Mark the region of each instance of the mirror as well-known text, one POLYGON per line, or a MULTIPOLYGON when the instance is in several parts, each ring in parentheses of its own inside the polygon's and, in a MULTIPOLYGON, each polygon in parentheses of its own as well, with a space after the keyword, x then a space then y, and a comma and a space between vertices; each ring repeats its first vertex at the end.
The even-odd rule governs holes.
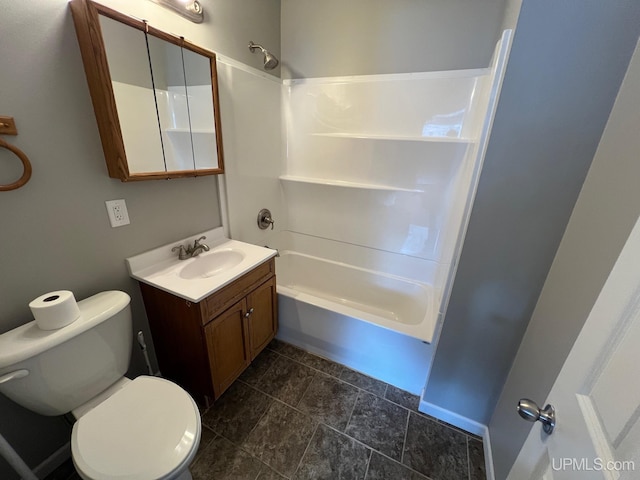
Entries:
POLYGON ((90 0, 72 0, 70 3, 106 161, 110 176, 125 181, 219 174, 224 172, 215 55, 179 37, 159 31, 143 21, 129 17, 90 0))

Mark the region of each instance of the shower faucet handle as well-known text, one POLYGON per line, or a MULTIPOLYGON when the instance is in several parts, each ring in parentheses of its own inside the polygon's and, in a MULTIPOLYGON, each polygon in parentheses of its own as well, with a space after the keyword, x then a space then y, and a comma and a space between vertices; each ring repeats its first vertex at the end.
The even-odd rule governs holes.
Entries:
POLYGON ((259 228, 263 230, 270 226, 273 231, 275 222, 272 217, 270 210, 263 208, 259 213, 257 219, 257 223, 259 228))

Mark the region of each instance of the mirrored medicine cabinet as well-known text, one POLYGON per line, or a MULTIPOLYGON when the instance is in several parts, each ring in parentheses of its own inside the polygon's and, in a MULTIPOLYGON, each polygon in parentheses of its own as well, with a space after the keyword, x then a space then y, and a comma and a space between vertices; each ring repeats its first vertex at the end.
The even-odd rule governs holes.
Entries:
POLYGON ((144 21, 131 17, 89 0, 72 0, 70 4, 109 175, 124 181, 159 179, 220 174, 224 172, 223 155, 215 54, 174 35, 158 30, 144 21))

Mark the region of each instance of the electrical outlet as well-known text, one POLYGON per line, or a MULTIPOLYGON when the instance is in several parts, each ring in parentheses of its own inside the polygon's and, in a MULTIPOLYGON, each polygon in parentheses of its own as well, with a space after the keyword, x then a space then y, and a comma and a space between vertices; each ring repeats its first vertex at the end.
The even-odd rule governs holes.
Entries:
POLYGON ((110 222, 112 227, 117 227, 130 224, 130 220, 128 214, 125 201, 123 198, 118 200, 113 200, 105 202, 109 217, 110 222))

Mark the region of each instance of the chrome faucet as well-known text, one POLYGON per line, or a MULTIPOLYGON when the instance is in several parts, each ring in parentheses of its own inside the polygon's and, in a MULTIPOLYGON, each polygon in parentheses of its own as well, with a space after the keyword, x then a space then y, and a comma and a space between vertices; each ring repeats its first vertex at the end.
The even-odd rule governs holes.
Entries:
POLYGON ((189 246, 179 245, 172 248, 171 252, 179 251, 178 256, 179 260, 185 260, 197 256, 204 251, 209 251, 210 247, 206 244, 200 243, 202 240, 206 239, 206 236, 202 236, 194 241, 193 246, 189 246))
POLYGON ((206 236, 202 236, 194 241, 193 247, 191 249, 191 257, 195 257, 197 256, 204 251, 208 251, 210 250, 209 246, 205 244, 201 244, 200 241, 206 239, 206 236))

